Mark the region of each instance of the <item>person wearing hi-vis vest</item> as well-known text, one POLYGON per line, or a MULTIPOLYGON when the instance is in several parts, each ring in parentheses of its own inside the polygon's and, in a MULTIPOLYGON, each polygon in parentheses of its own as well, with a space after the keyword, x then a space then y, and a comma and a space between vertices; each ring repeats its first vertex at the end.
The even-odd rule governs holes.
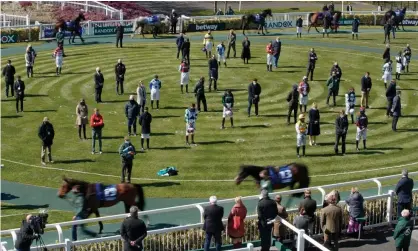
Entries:
POLYGON ((307 133, 307 125, 305 122, 305 116, 304 114, 300 114, 299 116, 299 120, 295 125, 295 127, 297 135, 297 148, 296 146, 297 153, 297 157, 300 158, 300 148, 302 145, 302 154, 304 158, 305 156, 306 137, 307 133))
POLYGON ((206 54, 206 58, 210 58, 212 55, 212 50, 214 41, 213 41, 214 39, 211 33, 211 30, 208 30, 208 33, 205 35, 203 40, 204 50, 206 54))
POLYGON ((158 75, 155 75, 153 80, 151 80, 149 84, 151 99, 151 108, 154 109, 154 100, 156 100, 157 111, 159 108, 160 92, 161 86, 161 82, 158 78, 158 75))

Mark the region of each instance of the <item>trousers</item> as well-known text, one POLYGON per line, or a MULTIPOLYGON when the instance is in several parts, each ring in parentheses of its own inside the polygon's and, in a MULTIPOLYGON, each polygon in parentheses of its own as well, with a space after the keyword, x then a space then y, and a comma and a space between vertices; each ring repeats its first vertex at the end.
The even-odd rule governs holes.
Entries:
POLYGON ((393 97, 387 97, 387 105, 386 114, 388 117, 391 113, 391 109, 393 104, 393 97))
POLYGON ((5 93, 7 98, 9 95, 9 87, 11 91, 11 96, 15 96, 14 95, 13 80, 7 80, 6 78, 6 84, 5 93))
POLYGON ((329 249, 333 251, 338 251, 339 247, 339 243, 338 242, 339 237, 338 233, 324 233, 324 246, 329 249))
POLYGON ((133 160, 122 159, 122 167, 121 182, 124 183, 125 181, 125 177, 127 177, 127 182, 130 183, 131 181, 131 175, 133 164, 133 160))
POLYGON ((102 88, 96 88, 95 91, 95 100, 97 103, 102 102, 101 96, 102 94, 102 88))
POLYGON ((24 96, 22 95, 16 95, 16 112, 19 112, 19 102, 20 104, 20 111, 24 112, 23 111, 23 104, 24 96))
POLYGON ((233 56, 235 59, 236 55, 236 44, 234 43, 231 44, 231 42, 228 46, 227 58, 231 57, 230 56, 231 47, 234 53, 233 56))
POLYGON ((205 95, 198 95, 196 96, 197 102, 196 100, 197 106, 198 111, 201 111, 200 104, 202 101, 203 105, 204 111, 207 112, 207 104, 206 100, 205 95))
POLYGON ((119 43, 121 48, 124 46, 122 46, 123 36, 117 36, 116 41, 116 47, 119 47, 119 43))
POLYGON ((102 149, 102 129, 92 129, 92 149, 93 153, 95 151, 96 139, 97 137, 99 144, 99 150, 101 153, 102 149))
POLYGON ((41 158, 42 162, 45 162, 45 156, 47 153, 48 157, 48 160, 51 161, 52 161, 51 145, 42 145, 41 152, 41 158), (49 151, 48 152, 48 153, 45 152, 49 151))
POLYGON ((212 233, 206 232, 205 236, 204 251, 209 251, 210 249, 210 245, 212 237, 214 237, 215 241, 216 251, 221 251, 222 242, 221 233, 222 232, 212 233))
POLYGON ((269 251, 271 246, 271 242, 272 226, 263 226, 259 225, 259 229, 261 241, 261 251, 269 251))
POLYGON ((392 125, 392 130, 396 131, 397 129, 397 125, 399 117, 400 116, 393 116, 392 125))
POLYGON ((345 154, 346 148, 346 134, 336 134, 336 139, 335 143, 334 150, 337 155, 338 151, 338 147, 340 139, 341 139, 342 154, 345 154))
POLYGON ((117 77, 116 84, 116 91, 118 95, 119 93, 119 86, 120 88, 120 93, 121 95, 124 94, 124 88, 123 83, 124 85, 124 80, 122 79, 118 79, 117 77))
POLYGON ((329 100, 332 95, 333 98, 333 104, 335 107, 336 103, 336 98, 337 94, 335 90, 331 89, 330 90, 329 88, 328 93, 326 104, 328 105, 329 104, 329 100))
POLYGON ((254 103, 255 110, 255 115, 258 116, 258 111, 259 109, 258 102, 255 102, 255 104, 252 99, 249 99, 248 102, 248 108, 247 113, 248 111, 248 116, 250 116, 251 112, 251 108, 254 103))
POLYGON ((289 106, 288 111, 287 122, 290 123, 290 118, 293 110, 294 121, 295 125, 297 121, 297 104, 293 106, 289 106))

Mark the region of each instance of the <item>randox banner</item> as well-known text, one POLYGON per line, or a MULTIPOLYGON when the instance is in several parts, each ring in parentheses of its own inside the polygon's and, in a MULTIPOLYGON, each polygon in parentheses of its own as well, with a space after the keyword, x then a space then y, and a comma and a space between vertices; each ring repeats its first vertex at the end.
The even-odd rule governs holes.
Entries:
MULTIPOLYGON (((116 33, 116 31, 117 25, 113 23, 102 23, 104 24, 96 25, 95 23, 93 30, 94 28, 94 35, 115 35, 116 33)), ((124 25, 124 33, 126 34, 133 33, 133 25, 132 23, 130 24, 124 25)))
POLYGON ((404 19, 402 23, 404 26, 418 26, 418 19, 404 19))
POLYGON ((340 26, 352 25, 352 24, 354 20, 355 19, 340 19, 342 20, 338 20, 340 21, 338 22, 340 26))
MULTIPOLYGON (((56 38, 54 37, 55 29, 50 28, 46 28, 45 27, 44 32, 43 38, 56 38)), ((64 33, 64 37, 69 37, 71 36, 71 32, 69 31, 65 31, 64 33)), ((81 34, 83 34, 83 30, 81 30, 81 34)))
POLYGON ((213 24, 189 24, 188 27, 188 31, 191 32, 197 31, 201 31, 214 30, 212 31, 221 30, 225 30, 226 26, 226 24, 224 23, 217 23, 213 24))
POLYGON ((18 38, 17 34, 13 34, 9 35, 1 35, 1 41, 2 45, 4 43, 16 43, 18 38))
POLYGON ((295 27, 295 21, 285 20, 283 21, 267 21, 264 26, 269 29, 270 28, 284 28, 295 27))

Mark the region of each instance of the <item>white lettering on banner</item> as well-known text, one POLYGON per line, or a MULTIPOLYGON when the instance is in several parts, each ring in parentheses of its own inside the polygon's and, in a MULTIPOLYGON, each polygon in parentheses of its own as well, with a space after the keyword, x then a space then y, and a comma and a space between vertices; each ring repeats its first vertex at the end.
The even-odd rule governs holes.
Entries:
POLYGON ((131 21, 126 21, 122 22, 118 21, 119 22, 104 22, 96 23, 92 23, 93 27, 114 27, 118 25, 119 24, 121 24, 123 26, 129 26, 133 25, 133 22, 131 21))
POLYGON ((402 24, 404 25, 417 26, 418 24, 418 19, 411 19, 413 20, 409 19, 404 19, 406 20, 403 20, 402 24))
POLYGON ((15 40, 15 36, 13 35, 9 36, 11 35, 4 35, 2 36, 1 37, 1 42, 4 43, 13 43, 17 42, 15 40))
POLYGON ((294 21, 292 20, 287 20, 283 21, 267 21, 264 26, 267 28, 285 28, 294 27, 294 21))
POLYGON ((205 25, 200 25, 196 24, 196 31, 203 30, 217 30, 218 25, 214 24, 216 25, 209 25, 203 24, 205 25))

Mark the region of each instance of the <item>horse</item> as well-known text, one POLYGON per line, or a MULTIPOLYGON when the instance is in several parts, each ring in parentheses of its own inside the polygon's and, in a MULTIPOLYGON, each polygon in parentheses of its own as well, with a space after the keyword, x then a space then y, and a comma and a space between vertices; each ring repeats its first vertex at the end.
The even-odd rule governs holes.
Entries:
MULTIPOLYGON (((100 183, 89 183, 84 181, 68 178, 64 176, 62 179, 63 183, 58 191, 58 198, 66 198, 66 194, 70 192, 75 186, 78 186, 78 191, 84 196, 84 200, 82 212, 87 219, 92 213, 96 213, 96 217, 100 217, 98 210, 100 208, 113 206, 120 202, 124 202, 125 209, 125 213, 128 213, 131 206, 137 206, 142 211, 144 210, 145 202, 143 188, 138 184, 123 183, 114 185, 104 185, 100 183)), ((103 227, 102 222, 99 222, 100 229, 99 234, 102 233, 103 227)))
POLYGON ((405 31, 403 24, 403 21, 405 17, 406 13, 406 8, 405 6, 402 10, 398 10, 396 11, 390 10, 386 12, 382 19, 381 25, 382 23, 382 25, 389 21, 389 20, 393 18, 395 25, 395 27, 398 29, 396 30, 400 30, 399 25, 403 26, 402 27, 402 30, 405 31))
POLYGON ((58 32, 59 28, 61 28, 63 32, 68 31, 72 32, 71 33, 71 35, 69 39, 69 44, 71 44, 71 39, 74 44, 74 40, 76 35, 79 36, 82 42, 83 43, 84 43, 84 39, 82 38, 81 29, 82 29, 80 23, 80 22, 85 20, 85 17, 83 13, 81 11, 79 14, 73 21, 67 22, 66 21, 62 19, 57 22, 55 26, 55 33, 58 32), (71 38, 72 36, 72 40, 71 38))
MULTIPOLYGON (((235 179, 236 184, 239 185, 243 181, 249 176, 253 176, 258 187, 261 181, 260 174, 261 171, 265 170, 268 172, 272 182, 273 189, 282 189, 289 186, 291 190, 295 189, 296 182, 298 185, 298 189, 303 188, 309 187, 310 179, 308 173, 308 168, 303 164, 295 163, 291 163, 286 165, 280 166, 269 166, 261 167, 263 166, 245 165, 241 165, 240 170, 238 174, 235 179)), ((296 197, 300 197, 303 193, 300 193, 292 195, 296 197)))
POLYGON ((169 17, 163 14, 157 14, 159 15, 155 15, 146 17, 139 17, 135 19, 134 18, 133 27, 133 34, 130 36, 133 38, 138 28, 140 28, 140 30, 139 34, 143 36, 144 39, 144 33, 145 25, 152 27, 152 30, 153 38, 157 38, 158 30, 163 26, 167 27, 171 24, 170 23, 169 17))
POLYGON ((266 27, 264 27, 266 17, 268 16, 272 17, 272 13, 271 9, 267 9, 265 10, 264 10, 260 13, 255 15, 251 14, 246 14, 241 17, 241 28, 243 31, 243 35, 245 35, 245 30, 249 28, 249 24, 252 23, 258 24, 257 33, 257 34, 261 34, 259 32, 261 26, 261 31, 263 35, 265 35, 264 30, 265 28, 267 34, 268 32, 266 27))
MULTIPOLYGON (((319 34, 319 32, 317 28, 318 26, 322 26, 324 21, 324 18, 327 18, 326 12, 318 12, 314 13, 310 13, 309 15, 309 19, 308 34, 309 32, 311 27, 314 27, 319 34)), ((343 14, 339 11, 332 12, 330 12, 331 16, 332 17, 330 21, 331 23, 330 28, 331 26, 331 30, 334 30, 336 34, 337 33, 338 25, 338 23, 342 15, 343 14)))

